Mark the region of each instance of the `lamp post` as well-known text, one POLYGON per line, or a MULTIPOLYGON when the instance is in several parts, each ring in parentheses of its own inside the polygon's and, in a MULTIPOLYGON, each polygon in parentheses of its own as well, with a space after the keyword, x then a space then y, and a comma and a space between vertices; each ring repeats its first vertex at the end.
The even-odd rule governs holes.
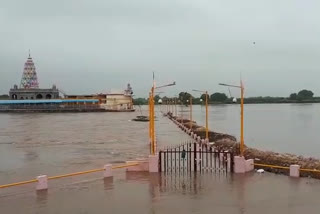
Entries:
POLYGON ((168 97, 166 100, 166 112, 167 114, 169 110, 167 109, 169 108, 168 105, 169 105, 168 102, 168 97))
POLYGON ((234 85, 225 84, 223 83, 219 83, 219 85, 224 86, 238 88, 240 88, 241 92, 241 115, 240 124, 241 128, 240 135, 241 133, 240 142, 240 156, 243 156, 244 154, 244 86, 242 80, 240 82, 240 86, 234 85))
POLYGON ((192 131, 192 115, 193 117, 192 112, 193 114, 192 109, 192 94, 190 97, 190 128, 192 131))
POLYGON ((181 113, 180 117, 182 121, 182 124, 184 119, 183 108, 183 101, 180 99, 179 98, 180 112, 181 113))
POLYGON ((149 92, 149 97, 148 102, 149 110, 148 108, 149 112, 149 139, 151 143, 151 138, 152 134, 151 133, 152 130, 151 125, 151 121, 150 123, 151 119, 151 92, 149 92))
POLYGON ((208 92, 206 91, 196 90, 192 90, 194 91, 204 93, 206 97, 205 97, 206 113, 206 139, 209 143, 209 135, 208 120, 208 92))
POLYGON ((149 128, 150 146, 150 153, 153 155, 155 155, 156 151, 155 130, 155 124, 154 120, 155 116, 154 107, 154 98, 155 90, 162 88, 168 87, 176 85, 176 84, 174 81, 173 83, 157 87, 155 87, 155 83, 153 80, 153 86, 152 86, 149 98, 149 128))
POLYGON ((190 122, 189 123, 191 131, 192 129, 192 96, 190 96, 190 100, 187 100, 187 104, 188 102, 190 106, 190 122))

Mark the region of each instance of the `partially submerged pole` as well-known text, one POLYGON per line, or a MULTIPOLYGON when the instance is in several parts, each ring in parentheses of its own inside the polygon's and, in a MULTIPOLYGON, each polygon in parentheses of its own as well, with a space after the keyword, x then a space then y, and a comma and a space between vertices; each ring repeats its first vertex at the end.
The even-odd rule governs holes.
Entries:
POLYGON ((154 86, 152 87, 151 98, 151 109, 152 115, 151 122, 152 126, 151 124, 152 130, 151 136, 152 148, 152 155, 156 154, 155 153, 155 147, 156 149, 155 140, 155 129, 154 114, 154 86))
POLYGON ((243 157, 244 155, 244 86, 241 78, 240 82, 240 86, 234 85, 232 85, 221 83, 218 84, 220 85, 229 87, 240 88, 241 92, 241 115, 240 124, 241 128, 240 139, 240 156, 243 157))
POLYGON ((177 98, 175 96, 174 100, 175 104, 175 116, 177 117, 178 116, 177 113, 177 98))
POLYGON ((192 96, 190 96, 190 128, 192 131, 192 96))
POLYGON ((208 122, 208 94, 207 90, 205 94, 206 96, 206 102, 205 100, 206 104, 206 140, 210 141, 209 140, 209 136, 208 131, 209 133, 208 122))
MULTIPOLYGON (((152 129, 151 126, 151 121, 150 123, 151 117, 151 91, 149 94, 148 107, 149 105, 149 140, 151 146, 151 130, 152 129)), ((151 152, 151 147, 150 145, 150 150, 151 152)))
POLYGON ((240 149, 240 155, 243 156, 244 154, 244 87, 241 79, 241 86, 240 84, 241 88, 241 132, 240 149))
POLYGON ((150 146, 150 152, 153 156, 155 153, 155 135, 154 118, 154 87, 152 87, 149 98, 149 128, 150 146))

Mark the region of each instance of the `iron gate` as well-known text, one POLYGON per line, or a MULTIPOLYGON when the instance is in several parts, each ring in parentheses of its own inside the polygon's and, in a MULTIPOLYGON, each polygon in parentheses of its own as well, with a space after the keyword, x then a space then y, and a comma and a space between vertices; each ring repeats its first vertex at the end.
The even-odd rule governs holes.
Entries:
POLYGON ((162 172, 178 173, 183 172, 233 172, 233 156, 232 152, 226 151, 220 151, 209 145, 204 144, 200 145, 195 142, 189 142, 178 146, 164 149, 159 152, 159 171, 162 172))

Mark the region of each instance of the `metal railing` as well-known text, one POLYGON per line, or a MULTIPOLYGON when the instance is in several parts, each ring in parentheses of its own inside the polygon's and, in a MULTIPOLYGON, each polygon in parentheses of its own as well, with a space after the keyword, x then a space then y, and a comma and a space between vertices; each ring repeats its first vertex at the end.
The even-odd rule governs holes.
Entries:
MULTIPOLYGON (((69 177, 80 175, 97 172, 103 171, 106 169, 102 168, 98 168, 100 169, 96 169, 84 171, 72 173, 60 175, 48 177, 48 180, 52 180, 57 179, 69 177)), ((39 180, 35 179, 33 179, 31 180, 23 181, 19 182, 2 185, 0 185, 0 189, 2 188, 6 188, 16 186, 33 183, 35 183, 39 180)), ((127 164, 115 166, 112 167, 112 169, 116 169, 125 168, 133 166, 136 166, 140 164, 138 163, 133 163, 131 164, 127 164)))
POLYGON ((266 167, 271 168, 281 169, 285 169, 289 170, 290 168, 291 167, 280 166, 274 165, 262 164, 254 163, 254 166, 266 167))
MULTIPOLYGON (((270 168, 281 169, 290 170, 290 167, 284 166, 272 165, 266 164, 262 164, 254 163, 254 166, 266 167, 270 168)), ((300 168, 299 170, 303 172, 313 172, 320 173, 320 170, 316 169, 310 169, 300 168)))

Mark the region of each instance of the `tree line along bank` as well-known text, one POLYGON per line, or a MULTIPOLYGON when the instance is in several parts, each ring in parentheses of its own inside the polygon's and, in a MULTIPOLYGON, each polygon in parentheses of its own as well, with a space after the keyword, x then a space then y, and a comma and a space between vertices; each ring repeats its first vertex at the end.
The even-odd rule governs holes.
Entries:
MULTIPOLYGON (((248 104, 279 103, 320 103, 320 97, 314 97, 314 93, 309 90, 303 89, 296 93, 292 93, 287 97, 273 97, 269 96, 261 97, 263 96, 255 97, 250 97, 244 98, 244 103, 248 104)), ((180 92, 178 96, 172 97, 166 97, 168 96, 161 97, 160 95, 156 95, 154 99, 157 105, 160 98, 162 100, 162 104, 168 104, 166 103, 175 104, 173 103, 188 105, 192 96, 192 104, 197 105, 205 104, 205 99, 207 95, 203 94, 199 97, 193 97, 190 93, 186 92, 180 92)), ((208 104, 230 104, 235 103, 234 97, 228 96, 225 93, 217 92, 212 94, 208 94, 208 104)), ((148 98, 135 98, 133 101, 135 105, 148 105, 148 98)), ((236 98, 236 103, 240 103, 240 98, 236 98)))

